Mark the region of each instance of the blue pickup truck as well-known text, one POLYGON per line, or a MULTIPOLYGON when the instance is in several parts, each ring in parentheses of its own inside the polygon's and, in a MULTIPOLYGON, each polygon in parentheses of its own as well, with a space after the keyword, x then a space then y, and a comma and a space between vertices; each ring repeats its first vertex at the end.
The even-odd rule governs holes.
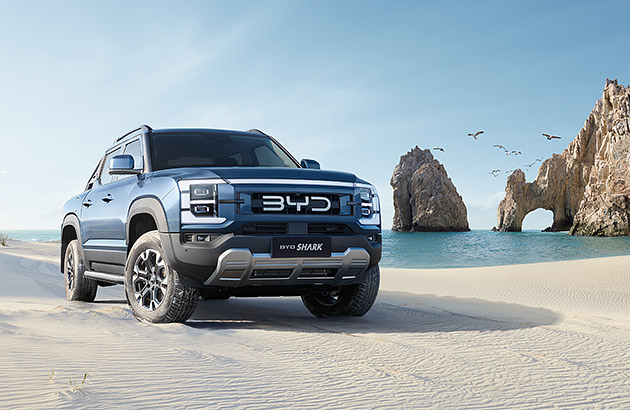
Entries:
POLYGON ((378 292, 380 274, 378 264, 381 257, 381 224, 379 199, 374 186, 350 173, 322 170, 315 160, 298 161, 272 137, 258 130, 238 131, 207 129, 153 129, 144 125, 115 140, 99 161, 83 192, 71 198, 64 206, 61 240, 61 270, 64 275, 67 300, 92 302, 95 298, 98 287, 123 284, 128 302, 135 317, 142 321, 154 323, 184 322, 192 315, 200 297, 204 299, 255 296, 300 296, 307 309, 317 317, 344 316, 362 316, 372 307, 378 292))

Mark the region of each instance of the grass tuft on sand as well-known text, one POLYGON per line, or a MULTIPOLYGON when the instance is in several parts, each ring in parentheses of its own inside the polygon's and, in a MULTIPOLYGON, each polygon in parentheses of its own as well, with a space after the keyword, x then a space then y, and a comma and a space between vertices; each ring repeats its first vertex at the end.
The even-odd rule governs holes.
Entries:
POLYGON ((86 373, 85 371, 82 381, 78 383, 76 378, 72 379, 71 377, 69 380, 72 392, 77 392, 83 389, 84 386, 86 382, 88 375, 87 371, 86 373))
POLYGON ((8 245, 9 239, 10 239, 8 234, 0 232, 0 246, 8 247, 8 245))

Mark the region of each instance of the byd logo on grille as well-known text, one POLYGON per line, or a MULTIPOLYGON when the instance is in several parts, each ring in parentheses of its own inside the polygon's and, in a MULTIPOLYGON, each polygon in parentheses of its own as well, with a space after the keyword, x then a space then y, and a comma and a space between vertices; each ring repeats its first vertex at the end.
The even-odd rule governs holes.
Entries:
POLYGON ((331 210, 331 200, 322 196, 304 196, 304 198, 300 198, 293 200, 290 195, 283 196, 277 195, 263 195, 262 197, 263 211, 268 212, 280 212, 289 207, 295 207, 298 213, 304 209, 307 209, 316 212, 325 212, 331 210))

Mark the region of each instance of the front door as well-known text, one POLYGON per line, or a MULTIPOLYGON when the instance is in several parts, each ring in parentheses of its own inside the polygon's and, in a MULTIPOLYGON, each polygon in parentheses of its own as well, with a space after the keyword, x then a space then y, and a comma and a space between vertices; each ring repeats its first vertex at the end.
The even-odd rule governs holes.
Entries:
POLYGON ((95 264, 109 264, 124 266, 127 252, 125 226, 128 206, 127 199, 130 190, 137 178, 126 178, 119 181, 117 177, 108 174, 111 157, 122 153, 122 146, 107 153, 103 169, 99 178, 83 200, 81 215, 81 227, 84 253, 87 260, 88 269, 99 270, 95 264))

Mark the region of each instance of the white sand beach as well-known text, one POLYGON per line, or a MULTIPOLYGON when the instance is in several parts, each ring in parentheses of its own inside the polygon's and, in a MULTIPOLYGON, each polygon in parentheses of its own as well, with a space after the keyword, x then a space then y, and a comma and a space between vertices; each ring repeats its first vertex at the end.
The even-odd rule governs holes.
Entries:
POLYGON ((298 298, 263 298, 202 301, 188 324, 152 325, 138 323, 129 312, 121 287, 100 288, 96 303, 66 302, 58 261, 58 245, 12 241, 9 248, 0 248, 0 407, 9 408, 320 408, 573 409, 630 409, 630 256, 485 268, 425 270, 382 269, 381 292, 374 308, 363 318, 318 319, 310 315, 298 298), (87 381, 79 388, 75 388, 87 371, 87 381))

